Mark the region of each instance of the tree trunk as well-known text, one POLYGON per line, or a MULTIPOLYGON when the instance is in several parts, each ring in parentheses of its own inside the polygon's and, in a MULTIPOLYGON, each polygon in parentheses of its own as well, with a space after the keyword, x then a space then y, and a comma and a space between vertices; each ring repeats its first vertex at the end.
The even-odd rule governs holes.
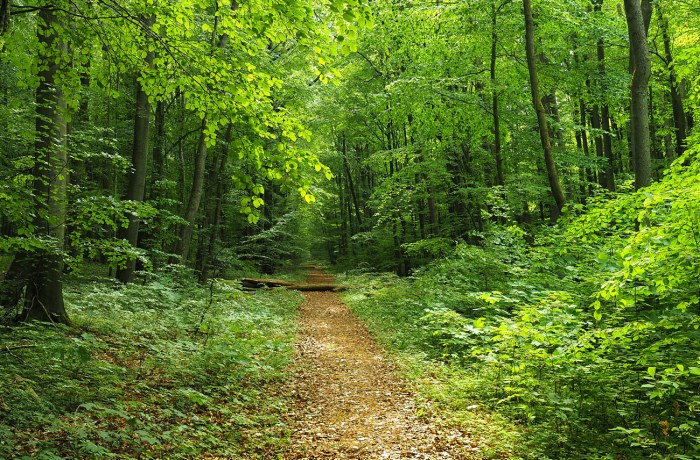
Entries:
POLYGON ((546 113, 539 94, 539 83, 536 66, 534 24, 530 0, 523 0, 523 6, 525 21, 526 56, 528 67, 532 97, 532 101, 537 115, 541 143, 543 148, 548 180, 552 194, 558 210, 561 211, 566 203, 566 199, 560 183, 552 149, 546 117, 546 113))
POLYGON ((183 217, 187 223, 180 226, 179 239, 175 249, 175 254, 179 255, 179 263, 185 264, 188 258, 196 219, 203 192, 207 153, 205 130, 207 121, 206 118, 202 120, 195 161, 195 166, 192 185, 189 196, 188 202, 183 217))
POLYGON ((11 10, 11 0, 0 0, 0 36, 9 30, 11 10))
MULTIPOLYGON (((593 106, 590 113, 590 121, 591 127, 595 130, 593 137, 596 156, 599 160, 599 165, 602 161, 600 160, 604 158, 603 139, 599 132, 601 129, 599 106, 596 102, 593 106)), ((606 178, 606 173, 605 168, 598 168, 597 172, 599 185, 603 188, 609 188, 606 178)))
POLYGON ((39 74, 39 86, 36 92, 36 138, 35 142, 36 156, 34 191, 36 206, 36 224, 38 232, 48 240, 47 247, 36 251, 25 263, 29 264, 24 306, 20 320, 36 320, 60 323, 70 323, 63 300, 61 276, 64 268, 63 256, 68 178, 66 139, 66 127, 67 103, 61 88, 57 85, 56 77, 66 52, 66 44, 61 44, 56 27, 58 21, 52 9, 43 6, 39 11, 38 38, 40 45, 39 61, 43 64, 39 74))
MULTIPOLYGON (((178 244, 177 242, 176 247, 175 254, 179 255, 181 264, 186 264, 189 255, 194 227, 197 214, 203 193, 207 154, 206 137, 205 131, 207 126, 207 117, 205 116, 202 121, 196 156, 193 181, 184 217, 187 223, 180 227, 178 244)), ((221 50, 227 46, 229 38, 228 34, 224 34, 218 35, 218 16, 215 16, 214 28, 212 32, 212 53, 217 49, 221 50)), ((231 0, 231 9, 235 12, 238 8, 238 2, 235 0, 231 0)))
POLYGON ((344 170, 347 178, 348 186, 351 196, 355 213, 357 223, 357 227, 358 233, 362 228, 362 218, 358 199, 355 187, 349 164, 347 157, 348 151, 347 146, 347 142, 344 133, 341 140, 342 155, 344 170))
MULTIPOLYGON (((224 137, 224 145, 218 159, 212 166, 212 178, 216 185, 214 197, 214 204, 210 220, 211 226, 209 230, 209 236, 206 249, 203 255, 202 267, 200 273, 200 281, 205 281, 209 278, 211 269, 214 265, 212 261, 214 259, 215 249, 219 239, 222 216, 222 208, 224 192, 224 182, 223 178, 228 160, 229 152, 229 145, 231 141, 232 131, 232 124, 229 124, 224 137)), ((269 200, 266 198, 265 202, 269 205, 269 200)), ((264 190, 268 193, 269 186, 264 190)))
POLYGON ((155 132, 152 153, 153 163, 152 182, 150 190, 149 199, 154 200, 160 197, 160 181, 164 179, 165 175, 165 144, 166 138, 165 129, 166 125, 165 108, 165 101, 158 101, 156 105, 154 122, 155 132))
POLYGON ((345 215, 345 192, 343 186, 343 179, 339 174, 336 179, 338 190, 339 222, 340 220, 340 231, 339 254, 341 257, 347 255, 348 251, 347 222, 345 215))
POLYGON ((492 95, 492 106, 493 128, 494 141, 493 148, 496 167, 496 185, 501 186, 505 185, 501 147, 500 121, 498 92, 496 89, 496 69, 498 36, 497 23, 497 11, 495 0, 493 0, 492 7, 491 30, 492 34, 491 47, 490 74, 490 79, 492 95))
MULTIPOLYGON (((136 111, 134 119, 134 128, 132 152, 132 163, 126 195, 127 200, 138 202, 143 202, 145 195, 146 177, 148 158, 149 135, 151 105, 148 96, 137 78, 136 85, 136 111)), ((118 238, 126 239, 133 248, 138 247, 138 239, 140 222, 138 217, 131 212, 128 216, 129 223, 128 227, 119 229, 118 238)), ((116 278, 123 283, 130 283, 133 279, 136 266, 136 259, 129 259, 125 266, 117 268, 116 278)), ((149 51, 145 59, 146 64, 150 67, 153 63, 154 53, 149 51)))
POLYGON ((649 126, 649 115, 647 93, 651 70, 650 60, 645 29, 645 20, 639 0, 624 0, 630 45, 630 56, 632 80, 631 87, 630 132, 631 149, 633 158, 635 178, 635 190, 650 185, 651 181, 651 162, 649 126))
POLYGON ((682 101, 678 88, 678 84, 673 62, 670 37, 668 31, 668 20, 662 15, 661 7, 657 5, 663 38, 664 46, 664 56, 666 61, 669 74, 669 82, 674 124, 675 128, 676 150, 676 156, 681 156, 685 150, 685 142, 688 128, 682 101))
MULTIPOLYGON (((607 100, 607 86, 605 78, 606 73, 605 58, 605 42, 602 37, 597 39, 596 48, 596 52, 598 64, 598 87, 600 91, 601 99, 597 105, 596 103, 596 108, 600 107, 599 118, 599 124, 602 131, 602 154, 606 158, 607 162, 606 166, 603 171, 603 181, 604 187, 611 191, 615 191, 615 169, 610 132, 609 107, 607 100)), ((598 13, 602 12, 603 0, 594 0, 594 12, 598 13)))
MULTIPOLYGON (((586 129, 586 113, 587 111, 585 102, 581 96, 579 103, 579 117, 581 128, 579 133, 580 141, 580 147, 582 150, 585 157, 589 158, 590 154, 588 146, 588 139, 586 129)), ((582 185, 582 196, 584 197, 592 195, 593 179, 593 173, 591 167, 586 167, 584 173, 584 179, 582 183, 588 182, 588 188, 582 185)))

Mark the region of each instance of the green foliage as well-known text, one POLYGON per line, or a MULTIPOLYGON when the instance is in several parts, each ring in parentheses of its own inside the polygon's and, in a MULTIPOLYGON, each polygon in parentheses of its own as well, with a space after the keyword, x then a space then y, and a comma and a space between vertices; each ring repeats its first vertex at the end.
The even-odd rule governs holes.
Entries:
POLYGON ((519 455, 537 458, 656 458, 679 459, 693 458, 700 454, 700 421, 696 411, 700 381, 700 320, 696 282, 700 268, 697 262, 698 194, 700 190, 698 144, 693 144, 684 158, 678 160, 663 180, 639 192, 604 196, 572 211, 561 229, 549 229, 531 245, 524 244, 522 233, 505 227, 486 235, 483 248, 459 245, 453 254, 418 271, 411 279, 377 290, 373 287, 349 294, 346 299, 392 349, 422 356, 423 374, 441 363, 450 371, 440 372, 437 382, 423 383, 421 387, 445 406, 448 414, 460 413, 471 405, 486 406, 522 426, 525 442, 519 455), (439 388, 461 393, 460 397, 444 397, 439 388))
POLYGON ((285 291, 267 291, 248 296, 223 281, 212 281, 210 287, 193 286, 191 272, 174 272, 155 277, 143 285, 122 286, 105 282, 71 282, 65 293, 76 328, 32 323, 5 329, 0 346, 0 379, 11 384, 0 388, 0 431, 3 435, 0 450, 2 458, 135 458, 139 457, 200 458, 204 455, 239 457, 242 453, 251 454, 284 436, 284 427, 279 421, 278 402, 264 393, 265 385, 280 378, 290 357, 295 308, 299 295, 285 291))

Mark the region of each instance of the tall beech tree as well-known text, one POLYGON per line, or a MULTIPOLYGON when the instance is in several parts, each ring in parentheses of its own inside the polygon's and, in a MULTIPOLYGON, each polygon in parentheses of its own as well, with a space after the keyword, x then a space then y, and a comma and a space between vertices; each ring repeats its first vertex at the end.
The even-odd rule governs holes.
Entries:
POLYGON ((632 78, 631 87, 630 134, 631 150, 634 162, 635 184, 636 189, 650 185, 652 175, 649 118, 648 94, 648 87, 651 74, 651 65, 647 41, 647 34, 648 24, 643 13, 642 4, 637 0, 624 0, 624 4, 629 36, 630 56, 630 70, 632 78))
MULTIPOLYGON (((37 32, 39 51, 37 61, 39 84, 36 93, 36 118, 34 178, 35 222, 38 233, 43 239, 43 243, 33 254, 19 253, 20 263, 12 266, 20 271, 22 280, 25 284, 24 301, 21 318, 63 323, 68 323, 69 319, 64 304, 61 278, 64 266, 63 256, 69 170, 66 145, 67 107, 64 91, 61 87, 59 75, 68 58, 66 43, 62 41, 60 33, 62 26, 52 4, 45 4, 40 7, 37 17, 37 32)), ((18 276, 10 273, 10 277, 18 276)))
MULTIPOLYGON (((136 80, 136 98, 133 135, 132 159, 125 199, 141 203, 145 197, 149 144, 150 121, 151 115, 151 106, 148 95, 139 79, 144 77, 140 75, 136 80)), ((131 211, 128 215, 128 226, 120 228, 119 236, 126 239, 132 247, 137 248, 139 236, 140 217, 131 211)), ((130 257, 123 266, 118 267, 116 277, 123 283, 132 282, 136 265, 136 259, 130 257)), ((139 21, 143 24, 145 35, 149 33, 153 21, 149 18, 140 17, 139 21)), ((149 51, 144 60, 148 69, 153 65, 154 51, 149 51)))
POLYGON ((525 21, 525 35, 526 55, 533 106, 537 116, 539 132, 542 148, 544 152, 545 165, 550 189, 558 210, 560 213, 566 203, 566 199, 560 181, 555 161, 546 112, 540 94, 538 73, 537 70, 537 57, 535 47, 535 29, 531 4, 530 0, 523 0, 523 10, 525 21))

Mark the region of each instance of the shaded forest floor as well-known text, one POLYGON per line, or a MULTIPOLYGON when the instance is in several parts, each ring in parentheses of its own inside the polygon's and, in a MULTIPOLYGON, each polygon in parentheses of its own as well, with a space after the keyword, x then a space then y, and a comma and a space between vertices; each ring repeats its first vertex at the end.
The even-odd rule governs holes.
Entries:
MULTIPOLYGON (((291 432, 290 443, 282 457, 287 460, 314 459, 460 459, 473 458, 478 449, 467 436, 452 428, 441 426, 426 417, 418 417, 419 410, 410 391, 363 324, 355 318, 335 292, 307 292, 300 308, 300 322, 295 354, 294 375, 286 384, 284 392, 290 395, 291 407, 286 419, 291 432)), ((318 269, 312 269, 308 283, 329 283, 334 279, 318 269)))

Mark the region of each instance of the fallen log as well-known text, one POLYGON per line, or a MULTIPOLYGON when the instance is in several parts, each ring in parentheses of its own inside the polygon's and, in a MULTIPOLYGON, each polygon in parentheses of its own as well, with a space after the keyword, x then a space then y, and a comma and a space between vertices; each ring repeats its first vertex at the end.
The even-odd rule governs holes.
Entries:
POLYGON ((268 287, 281 287, 294 285, 295 283, 286 280, 268 279, 242 278, 241 281, 243 287, 253 288, 268 287))
POLYGON ((323 283, 315 284, 295 283, 284 280, 247 278, 242 278, 241 282, 244 290, 252 290, 265 287, 271 288, 276 287, 281 287, 292 290, 305 291, 318 291, 316 292, 329 291, 340 292, 348 289, 348 287, 340 285, 323 283))
POLYGON ((338 292, 347 290, 349 288, 346 286, 331 284, 298 284, 284 287, 287 289, 302 291, 313 291, 318 292, 329 291, 338 292))

